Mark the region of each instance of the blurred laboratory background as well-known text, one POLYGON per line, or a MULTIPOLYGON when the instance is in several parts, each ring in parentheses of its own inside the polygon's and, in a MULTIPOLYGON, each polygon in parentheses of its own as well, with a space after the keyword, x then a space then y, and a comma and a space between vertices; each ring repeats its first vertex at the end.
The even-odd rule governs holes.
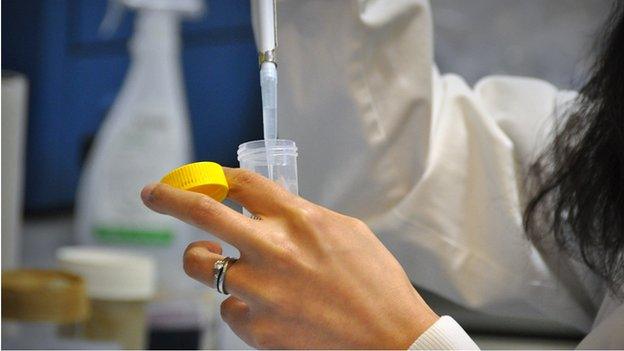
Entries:
MULTIPOLYGON (((197 319, 169 314, 172 308, 155 313, 150 306, 161 286, 149 280, 137 282, 142 277, 155 274, 154 262, 130 254, 120 257, 104 252, 76 252, 75 217, 78 185, 106 116, 120 113, 116 105, 131 62, 129 42, 135 31, 138 10, 108 3, 104 0, 4 0, 2 6, 2 257, 3 304, 2 347, 20 347, 19 340, 14 344, 4 343, 12 336, 42 337, 82 340, 80 344, 58 344, 60 348, 93 348, 140 347, 186 349, 203 348, 245 348, 243 344, 218 319, 219 296, 194 285, 188 294, 198 293, 197 319), (67 291, 57 292, 70 313, 60 316, 42 301, 42 313, 15 309, 5 313, 10 296, 35 297, 20 292, 25 280, 36 279, 42 290, 63 283, 67 291), (136 283, 135 289, 118 296, 92 285, 95 279, 104 279, 111 270, 123 270, 130 266, 137 268, 122 278, 136 283), (114 265, 103 268, 92 262, 94 257, 114 265), (18 268, 41 268, 47 271, 7 271, 18 268), (38 319, 50 325, 44 327, 31 325, 38 319), (118 319, 120 311, 126 315, 123 328, 118 319), (108 28, 102 25, 108 9, 108 28), (75 280, 76 276, 91 277, 85 281, 75 280), (99 318, 94 322, 87 309, 99 318)), ((432 0, 435 29, 435 58, 441 72, 457 72, 471 83, 488 74, 509 74, 539 77, 563 88, 579 88, 591 57, 594 36, 609 11, 611 0, 432 0)), ((262 127, 258 62, 251 25, 249 0, 207 0, 199 11, 181 21, 181 107, 183 118, 189 118, 191 160, 211 160, 227 166, 237 166, 236 147, 245 141, 261 139, 262 127)), ((478 320, 474 328, 483 347, 572 347, 579 337, 551 327, 552 336, 530 329, 497 330, 486 317, 464 310, 468 319, 478 320)), ((175 254, 179 261, 182 251, 176 247, 175 254)))

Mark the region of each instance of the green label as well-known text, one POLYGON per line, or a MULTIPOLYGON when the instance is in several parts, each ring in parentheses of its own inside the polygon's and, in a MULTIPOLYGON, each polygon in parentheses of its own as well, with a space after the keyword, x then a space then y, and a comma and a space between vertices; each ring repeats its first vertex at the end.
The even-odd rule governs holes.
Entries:
POLYGON ((111 227, 99 226, 94 228, 93 232, 98 241, 102 243, 113 244, 126 244, 139 245, 162 246, 167 246, 171 244, 173 240, 173 232, 170 230, 147 230, 116 227, 111 227))

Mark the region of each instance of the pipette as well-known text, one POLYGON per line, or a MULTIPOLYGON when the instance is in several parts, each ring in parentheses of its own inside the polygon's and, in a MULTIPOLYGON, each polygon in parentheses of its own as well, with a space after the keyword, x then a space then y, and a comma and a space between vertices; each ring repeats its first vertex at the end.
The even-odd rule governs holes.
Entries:
POLYGON ((265 140, 273 140, 277 139, 277 74, 276 65, 272 62, 265 62, 261 64, 260 77, 263 112, 263 131, 265 140))
MULTIPOLYGON (((252 10, 254 13, 253 20, 256 21, 257 36, 256 40, 259 54, 260 70, 260 77, 263 112, 263 130, 266 149, 268 150, 277 138, 277 70, 275 52, 277 47, 276 28, 276 9, 275 0, 252 0, 252 10)), ((272 163, 267 152, 267 159, 269 170, 269 177, 273 179, 272 163)))

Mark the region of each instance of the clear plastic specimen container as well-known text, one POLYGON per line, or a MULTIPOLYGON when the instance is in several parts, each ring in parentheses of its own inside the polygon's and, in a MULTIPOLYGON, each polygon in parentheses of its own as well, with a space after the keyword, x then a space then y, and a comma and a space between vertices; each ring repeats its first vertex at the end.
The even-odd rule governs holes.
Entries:
POLYGON ((247 142, 240 145, 238 149, 238 160, 241 168, 250 170, 260 174, 274 181, 292 193, 298 195, 297 158, 298 154, 296 145, 294 141, 281 139, 273 140, 259 140, 247 142))

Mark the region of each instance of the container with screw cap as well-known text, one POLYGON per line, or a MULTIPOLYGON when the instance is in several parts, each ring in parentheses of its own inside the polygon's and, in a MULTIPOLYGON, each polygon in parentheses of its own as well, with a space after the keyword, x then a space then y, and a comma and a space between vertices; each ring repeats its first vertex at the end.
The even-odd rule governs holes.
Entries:
POLYGON ((156 275, 155 264, 152 258, 124 251, 94 247, 83 247, 77 246, 60 248, 56 254, 59 266, 83 278, 86 284, 86 291, 91 303, 92 309, 91 316, 85 322, 82 329, 82 336, 90 340, 115 342, 125 349, 144 349, 147 345, 147 330, 146 305, 154 297, 156 290, 156 275))
MULTIPOLYGON (((2 272, 2 349, 28 349, 57 348, 64 349, 89 347, 85 344, 68 338, 59 337, 58 332, 60 328, 76 329, 78 325, 89 317, 90 307, 83 279, 76 275, 67 272, 54 270, 21 269, 2 272)), ((111 345, 99 345, 99 347, 111 347, 111 345)))

